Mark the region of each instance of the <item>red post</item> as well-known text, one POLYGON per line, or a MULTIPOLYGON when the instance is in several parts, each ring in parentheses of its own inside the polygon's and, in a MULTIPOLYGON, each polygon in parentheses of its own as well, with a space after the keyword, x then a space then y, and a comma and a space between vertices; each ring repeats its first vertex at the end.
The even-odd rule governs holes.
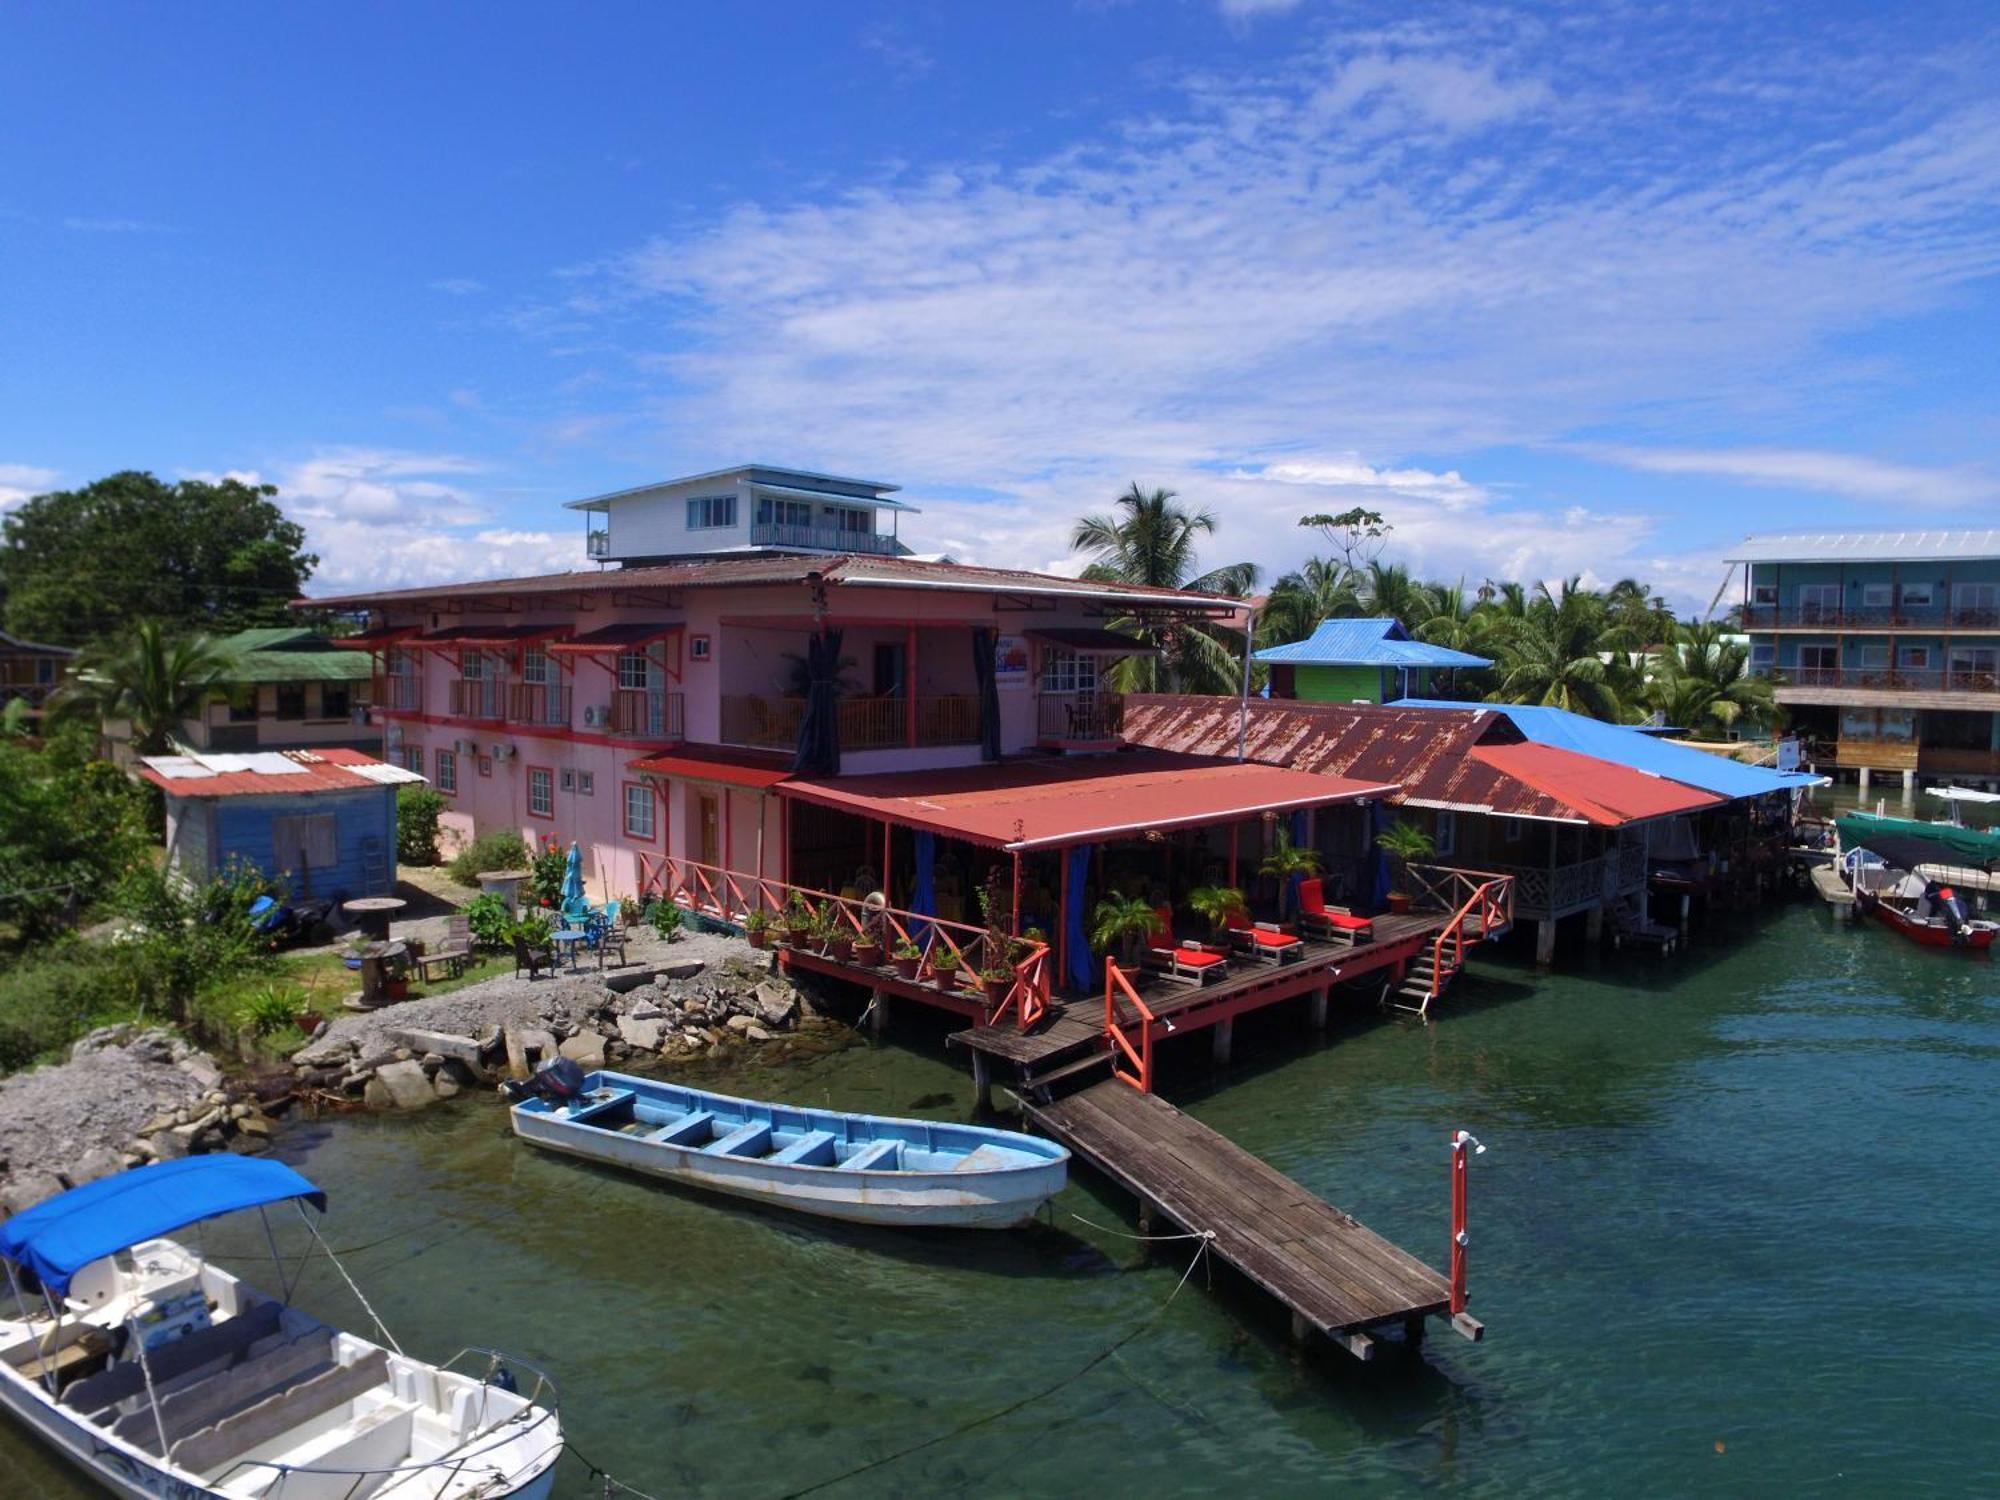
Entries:
POLYGON ((1020 908, 1022 892, 1022 862, 1020 850, 1013 853, 1012 872, 1012 935, 1019 936, 1021 931, 1020 908))
POLYGON ((1485 1148, 1467 1132, 1460 1130, 1452 1136, 1451 1192, 1450 1311, 1453 1316, 1464 1313, 1467 1302, 1467 1187, 1468 1145, 1483 1153, 1485 1148))

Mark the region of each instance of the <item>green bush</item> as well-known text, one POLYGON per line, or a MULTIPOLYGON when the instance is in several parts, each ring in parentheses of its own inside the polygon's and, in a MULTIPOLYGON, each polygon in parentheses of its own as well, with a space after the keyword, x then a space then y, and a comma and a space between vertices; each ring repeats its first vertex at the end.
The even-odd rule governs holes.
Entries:
POLYGON ((477 886, 479 873, 488 871, 526 869, 530 866, 531 854, 526 842, 517 830, 510 829, 480 834, 452 860, 448 870, 451 879, 462 885, 477 886))
POLYGON ((60 1056, 76 1038, 94 1027, 136 1016, 144 998, 143 972, 120 946, 65 942, 51 946, 0 973, 0 1071, 14 1071, 40 1059, 60 1056))
POLYGON ((251 1027, 260 1036, 269 1036, 293 1025, 293 1018, 306 1008, 306 998, 303 991, 295 987, 272 983, 258 988, 242 1001, 238 1013, 239 1024, 251 1027))
POLYGON ((684 915, 681 907, 671 900, 662 899, 655 902, 648 913, 648 918, 656 933, 665 941, 672 942, 678 939, 684 924, 684 915))
POLYGON ((531 948, 547 948, 551 943, 554 929, 548 918, 538 915, 529 915, 513 925, 511 937, 531 948))
POLYGON ((562 890, 567 871, 567 854, 552 839, 533 855, 531 867, 531 886, 538 904, 545 907, 560 907, 562 903, 562 890))
POLYGON ((439 820, 448 803, 442 795, 427 786, 412 783, 399 786, 396 802, 397 858, 402 863, 420 866, 434 866, 439 861, 439 820))
POLYGON ((132 924, 119 946, 137 968, 143 999, 176 1024, 193 1024, 196 1030, 212 1037, 223 1033, 236 1021, 232 1014, 211 1014, 195 1004, 201 992, 232 976, 272 961, 268 939, 255 929, 247 910, 256 897, 273 892, 271 883, 250 867, 232 864, 223 874, 201 885, 192 884, 169 872, 146 867, 133 871, 120 888, 117 905, 132 924))
POLYGON ((475 946, 491 949, 505 948, 510 944, 513 919, 506 902, 495 893, 483 893, 467 904, 464 911, 475 946))

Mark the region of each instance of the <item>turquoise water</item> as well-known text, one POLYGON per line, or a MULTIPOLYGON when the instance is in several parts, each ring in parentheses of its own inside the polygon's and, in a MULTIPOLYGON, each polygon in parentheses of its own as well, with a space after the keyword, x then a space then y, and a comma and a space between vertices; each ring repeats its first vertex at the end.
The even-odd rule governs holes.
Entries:
MULTIPOLYGON (((1188 1495, 1970 1494, 2000 1486, 1994 1369, 2000 966, 1907 948, 1882 931, 1841 929, 1802 901, 1707 938, 1674 961, 1627 957, 1551 978, 1485 958, 1430 1028, 1358 1015, 1309 1052, 1295 1013, 1240 1022, 1238 1065, 1210 1076, 1202 1038, 1170 1046, 1170 1092, 1193 1112, 1436 1265, 1447 1248, 1447 1134, 1463 1125, 1490 1145, 1472 1174, 1472 1306, 1490 1334, 1476 1347, 1437 1328, 1415 1368, 1365 1368, 1329 1351, 1301 1361, 1259 1301, 1197 1275, 1177 1297, 1184 1248, 1134 1246, 1129 1203, 1085 1174, 1058 1201, 1053 1224, 1013 1235, 959 1236, 853 1232, 742 1210, 541 1155, 513 1144, 497 1102, 471 1098, 416 1119, 357 1119, 289 1136, 287 1148, 334 1196, 327 1232, 408 1348, 439 1358, 468 1341, 497 1343, 546 1364, 562 1386, 567 1428, 595 1462, 656 1496, 782 1497, 875 1462, 825 1496, 1188 1495)), ((718 1084, 845 1108, 962 1117, 970 1087, 915 1025, 906 1041, 716 1076, 718 1084)), ((0 1433, 4 1494, 86 1494, 10 1429, 0 1433)), ((301 1294, 321 1314, 362 1327, 339 1284, 321 1269, 301 1294)), ((560 1495, 599 1495, 581 1467, 566 1467, 560 1495)), ((209 1231, 215 1249, 253 1249, 239 1228, 209 1231)))

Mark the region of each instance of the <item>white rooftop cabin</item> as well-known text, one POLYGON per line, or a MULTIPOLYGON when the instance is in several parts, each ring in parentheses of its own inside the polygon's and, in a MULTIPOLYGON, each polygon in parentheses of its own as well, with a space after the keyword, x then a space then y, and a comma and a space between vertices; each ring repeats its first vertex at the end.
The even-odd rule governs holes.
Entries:
POLYGON ((640 486, 566 504, 588 515, 587 554, 591 559, 632 564, 684 558, 763 552, 904 556, 910 553, 895 534, 898 516, 916 508, 888 497, 898 487, 871 481, 761 465, 748 465, 640 486))

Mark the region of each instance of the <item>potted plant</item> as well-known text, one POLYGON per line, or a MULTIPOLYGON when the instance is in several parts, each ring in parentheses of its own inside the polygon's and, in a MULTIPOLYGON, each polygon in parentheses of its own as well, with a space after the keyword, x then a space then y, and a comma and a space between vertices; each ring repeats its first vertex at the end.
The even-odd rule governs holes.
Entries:
POLYGON ((1014 970, 1002 964, 990 964, 979 972, 978 979, 985 998, 989 1006, 997 1006, 1005 999, 1015 980, 1014 970))
POLYGON ((783 920, 788 942, 793 948, 804 948, 812 937, 813 923, 813 913, 800 892, 794 889, 788 897, 783 920))
POLYGON ((769 943, 770 915, 760 908, 747 913, 744 922, 744 933, 746 940, 753 949, 765 949, 769 943))
POLYGON ((854 962, 866 967, 877 967, 883 961, 882 918, 880 914, 864 908, 860 919, 861 928, 854 942, 854 962))
POLYGON ((1093 947, 1100 953, 1108 953, 1116 946, 1125 965, 1129 967, 1136 963, 1138 945, 1152 935, 1158 919, 1153 907, 1143 898, 1123 895, 1114 891, 1104 897, 1093 911, 1090 938, 1093 947))
POLYGON ((948 991, 956 986, 961 963, 960 956, 948 946, 940 945, 934 952, 931 959, 932 976, 936 987, 942 991, 948 991))
POLYGON ((1185 903, 1189 910, 1207 922, 1212 938, 1222 939, 1231 917, 1241 918, 1247 914, 1248 906, 1244 892, 1235 887, 1221 884, 1198 886, 1188 892, 1185 903))
POLYGON ((1271 848, 1261 863, 1261 873, 1278 878, 1281 910, 1287 916, 1291 915, 1298 879, 1319 875, 1321 862, 1318 852, 1310 847, 1295 845, 1286 829, 1281 824, 1276 830, 1271 848))
POLYGON ((1394 864, 1394 887, 1388 899, 1391 912, 1408 912, 1412 899, 1408 889, 1408 868, 1411 862, 1431 858, 1435 853, 1435 845, 1432 835, 1414 823, 1400 820, 1379 831, 1375 843, 1394 864))
POLYGON ((891 960, 897 973, 903 980, 915 980, 922 960, 922 951, 915 942, 905 936, 896 943, 891 960))
POLYGON ((823 926, 827 951, 837 962, 852 962, 854 945, 854 930, 848 921, 844 904, 830 901, 823 913, 823 926))

